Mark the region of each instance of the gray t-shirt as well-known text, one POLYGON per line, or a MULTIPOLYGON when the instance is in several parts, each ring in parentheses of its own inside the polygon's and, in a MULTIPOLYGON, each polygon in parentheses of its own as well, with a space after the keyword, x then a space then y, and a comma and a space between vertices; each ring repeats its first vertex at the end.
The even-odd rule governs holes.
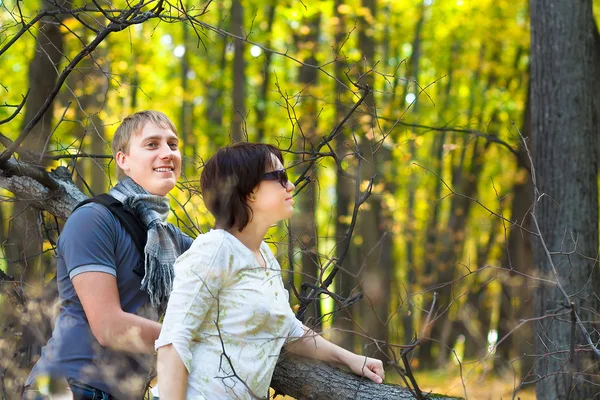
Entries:
MULTIPOLYGON (((78 274, 91 271, 108 273, 116 276, 120 301, 123 311, 157 321, 158 315, 157 310, 150 306, 148 294, 140 289, 142 278, 132 270, 142 260, 131 237, 115 216, 103 206, 95 203, 89 203, 76 210, 67 221, 57 243, 57 278, 60 312, 55 323, 52 337, 42 351, 41 357, 32 370, 25 384, 31 385, 37 375, 71 378, 107 392, 119 399, 130 399, 141 398, 142 390, 152 364, 152 355, 119 352, 100 345, 92 333, 80 301, 70 280, 78 274)), ((181 254, 190 247, 193 240, 169 223, 181 254)))

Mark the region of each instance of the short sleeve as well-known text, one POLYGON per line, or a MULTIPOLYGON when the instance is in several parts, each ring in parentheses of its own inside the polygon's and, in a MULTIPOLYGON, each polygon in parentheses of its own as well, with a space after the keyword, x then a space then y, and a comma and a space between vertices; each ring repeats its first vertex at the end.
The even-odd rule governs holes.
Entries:
POLYGON ((92 203, 79 208, 69 217, 59 238, 58 245, 58 254, 63 258, 68 274, 71 279, 78 274, 89 271, 110 273, 116 277, 116 260, 117 226, 118 222, 108 209, 100 205, 92 203))
POLYGON ((155 349, 172 344, 180 356, 187 370, 191 372, 192 361, 191 342, 210 309, 213 307, 219 295, 219 291, 226 285, 227 280, 230 275, 233 261, 230 250, 224 243, 211 237, 207 238, 201 234, 194 242, 189 250, 179 257, 174 265, 175 277, 160 335, 155 344, 155 349))
POLYGON ((180 238, 182 245, 182 253, 188 250, 191 246, 193 242, 193 239, 188 235, 180 231, 180 238))

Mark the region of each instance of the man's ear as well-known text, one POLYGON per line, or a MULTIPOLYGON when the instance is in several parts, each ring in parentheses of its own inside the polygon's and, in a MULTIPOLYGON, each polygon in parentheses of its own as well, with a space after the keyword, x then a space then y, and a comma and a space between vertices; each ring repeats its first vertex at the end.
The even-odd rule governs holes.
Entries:
POLYGON ((128 169, 127 156, 124 152, 120 151, 115 155, 115 160, 117 164, 123 171, 127 171, 128 169))

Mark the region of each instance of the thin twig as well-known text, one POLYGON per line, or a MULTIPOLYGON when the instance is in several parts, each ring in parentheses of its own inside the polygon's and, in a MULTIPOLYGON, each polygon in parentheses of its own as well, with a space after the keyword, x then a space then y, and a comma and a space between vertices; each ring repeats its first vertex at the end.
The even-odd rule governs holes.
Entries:
POLYGON ((24 106, 30 92, 30 89, 28 89, 21 102, 11 116, 10 116, 3 120, 0 120, 0 125, 2 125, 9 122, 16 117, 24 106))
POLYGON ((575 359, 575 352, 576 330, 576 318, 575 305, 573 301, 570 304, 571 328, 570 346, 569 365, 569 373, 567 389, 568 393, 567 396, 567 400, 570 400, 573 387, 573 382, 574 374, 576 370, 575 359))

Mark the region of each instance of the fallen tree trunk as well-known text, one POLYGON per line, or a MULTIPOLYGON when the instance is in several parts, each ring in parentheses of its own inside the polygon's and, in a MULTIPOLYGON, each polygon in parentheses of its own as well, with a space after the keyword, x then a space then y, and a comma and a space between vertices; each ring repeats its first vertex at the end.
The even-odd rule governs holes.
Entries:
MULTIPOLYGON (((398 385, 386 384, 377 384, 369 380, 341 370, 321 362, 293 356, 282 356, 278 363, 270 386, 279 394, 285 394, 300 400, 316 400, 369 399, 386 400, 411 399, 415 398, 409 390, 398 385)), ((457 399, 454 397, 449 397, 432 394, 428 395, 424 394, 425 398, 446 399, 457 399)))
MULTIPOLYGON (((276 367, 271 385, 277 393, 291 396, 297 399, 330 400, 361 399, 414 399, 409 390, 398 385, 378 384, 326 364, 302 358, 285 356, 281 358, 276 367)), ((48 212, 61 219, 66 219, 77 204, 87 198, 72 181, 69 171, 62 166, 49 173, 43 169, 26 163, 20 163, 10 158, 0 170, 0 187, 13 193, 16 201, 23 201, 40 210, 48 212)), ((12 277, 0 276, 0 280, 12 280, 12 277)), ((453 399, 455 398, 433 395, 440 399, 453 399)), ((18 279, 12 283, 18 283, 18 279)))

